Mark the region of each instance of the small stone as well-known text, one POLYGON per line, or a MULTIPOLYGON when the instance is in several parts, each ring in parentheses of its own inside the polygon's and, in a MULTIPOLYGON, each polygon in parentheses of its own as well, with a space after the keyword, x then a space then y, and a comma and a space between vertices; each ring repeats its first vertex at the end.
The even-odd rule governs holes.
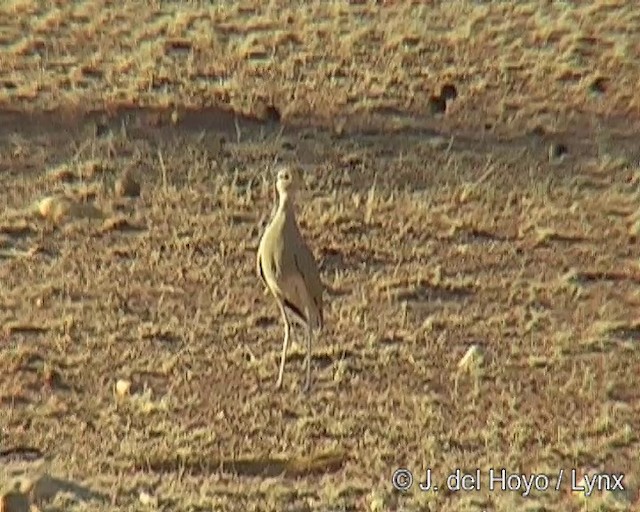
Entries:
POLYGON ((125 396, 129 395, 131 388, 131 381, 123 379, 119 379, 116 383, 115 388, 117 395, 122 397, 125 396))
POLYGON ((69 199, 64 197, 51 196, 43 198, 38 204, 37 209, 40 215, 44 218, 57 223, 67 216, 68 216, 72 209, 72 203, 69 199))
POLYGON ((145 491, 141 491, 139 494, 139 500, 143 505, 148 506, 157 506, 158 502, 157 498, 145 491))

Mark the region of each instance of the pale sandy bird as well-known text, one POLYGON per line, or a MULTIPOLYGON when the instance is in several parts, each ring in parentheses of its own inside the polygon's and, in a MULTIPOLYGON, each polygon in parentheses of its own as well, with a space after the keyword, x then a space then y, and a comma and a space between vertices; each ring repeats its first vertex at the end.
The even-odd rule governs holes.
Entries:
POLYGON ((276 189, 278 196, 278 205, 261 238, 257 254, 257 271, 263 282, 276 299, 284 324, 284 337, 276 388, 280 388, 282 384, 286 354, 290 338, 291 320, 305 328, 307 341, 306 366, 306 381, 303 389, 309 392, 311 380, 311 355, 312 337, 314 332, 319 333, 323 326, 323 287, 313 254, 302 237, 296 219, 296 211, 295 196, 302 180, 299 170, 285 167, 278 171, 276 181, 276 189))

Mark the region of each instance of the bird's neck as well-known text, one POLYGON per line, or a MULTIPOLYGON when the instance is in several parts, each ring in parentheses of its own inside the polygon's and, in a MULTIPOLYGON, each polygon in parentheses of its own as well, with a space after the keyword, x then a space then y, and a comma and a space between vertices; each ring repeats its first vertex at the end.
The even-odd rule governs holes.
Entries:
POLYGON ((296 207, 295 202, 293 196, 287 193, 281 193, 279 199, 279 203, 278 208, 281 212, 295 214, 296 207))

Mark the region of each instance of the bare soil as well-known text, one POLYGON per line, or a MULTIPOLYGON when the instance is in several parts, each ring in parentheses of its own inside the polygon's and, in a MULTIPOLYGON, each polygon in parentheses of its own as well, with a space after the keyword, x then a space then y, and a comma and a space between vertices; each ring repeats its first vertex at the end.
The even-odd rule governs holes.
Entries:
POLYGON ((599 0, 574 4, 543 2, 234 2, 139 2, 10 0, 0 8, 0 450, 34 448, 45 455, 55 492, 32 497, 38 510, 406 511, 638 510, 640 327, 639 83, 640 15, 631 3, 599 0), (314 390, 302 395, 304 345, 299 332, 287 363, 283 390, 273 390, 283 333, 276 305, 255 276, 255 250, 273 203, 271 169, 282 162, 303 167, 307 186, 298 205, 301 228, 316 255, 326 287, 326 328, 313 349, 314 390), (595 492, 588 497, 571 490, 571 471, 624 474, 624 492, 595 492), (490 468, 526 475, 548 475, 550 489, 531 492, 489 489, 490 468), (446 489, 445 476, 457 470, 481 475, 481 490, 457 493, 446 489), (394 490, 391 479, 397 467, 413 470, 416 481, 406 493, 394 490), (485 356, 476 367, 460 368, 459 361, 474 344, 485 356), (417 483, 429 467, 439 491, 421 492, 417 483))

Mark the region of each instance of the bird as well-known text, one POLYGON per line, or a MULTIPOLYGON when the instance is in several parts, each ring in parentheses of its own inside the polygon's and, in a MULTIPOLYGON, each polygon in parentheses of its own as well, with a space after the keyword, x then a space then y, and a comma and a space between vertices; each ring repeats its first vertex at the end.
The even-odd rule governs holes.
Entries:
POLYGON ((293 322, 305 329, 307 346, 305 362, 306 370, 306 379, 302 390, 307 393, 311 387, 311 362, 312 338, 320 333, 324 327, 323 308, 323 286, 317 265, 312 252, 302 236, 296 218, 296 197, 302 181, 300 169, 284 165, 276 172, 275 189, 277 202, 270 221, 263 233, 259 243, 256 260, 256 271, 262 282, 275 298, 284 324, 284 334, 279 371, 275 387, 279 390, 282 385, 286 356, 293 322))

